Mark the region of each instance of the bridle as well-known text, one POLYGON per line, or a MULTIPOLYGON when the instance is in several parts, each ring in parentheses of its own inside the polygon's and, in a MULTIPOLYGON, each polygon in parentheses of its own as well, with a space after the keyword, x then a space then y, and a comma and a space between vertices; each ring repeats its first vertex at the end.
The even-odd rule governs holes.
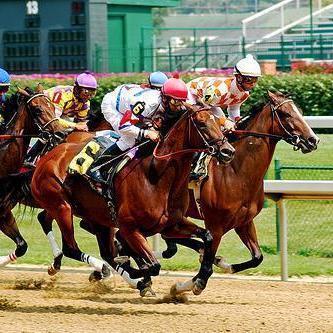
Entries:
MULTIPOLYGON (((42 97, 48 100, 48 102, 52 104, 51 100, 45 95, 41 93, 39 93, 30 97, 28 100, 24 101, 26 108, 34 122, 34 124, 37 128, 38 132, 38 135, 20 134, 14 135, 16 134, 7 134, 0 136, 0 138, 4 139, 27 138, 39 138, 44 141, 54 140, 53 139, 57 140, 62 139, 55 133, 50 133, 47 129, 52 122, 60 120, 56 116, 50 120, 45 124, 42 124, 36 115, 32 108, 31 103, 35 98, 42 97)), ((19 106, 4 128, 6 132, 10 127, 11 127, 19 112, 19 106)))
POLYGON ((201 130, 195 122, 194 119, 194 115, 204 110, 200 109, 192 112, 188 111, 173 125, 173 127, 168 131, 167 135, 158 142, 154 150, 153 155, 157 160, 163 160, 181 156, 185 154, 199 152, 205 152, 211 155, 217 154, 219 150, 219 146, 228 140, 224 136, 219 139, 215 139, 208 141, 203 134, 201 130), (173 133, 177 128, 184 120, 184 119, 188 121, 188 139, 190 139, 191 131, 191 126, 193 126, 196 131, 199 135, 204 145, 204 148, 192 148, 184 149, 166 154, 158 155, 157 151, 162 143, 164 143, 173 133))
POLYGON ((231 134, 246 136, 250 136, 273 139, 278 141, 282 140, 290 144, 294 147, 294 151, 300 149, 299 144, 301 142, 301 138, 297 135, 293 135, 283 124, 280 117, 278 112, 281 106, 287 103, 294 103, 292 99, 286 99, 277 105, 273 105, 271 101, 268 103, 271 111, 272 119, 272 124, 273 134, 256 132, 254 131, 240 130, 236 130, 231 134), (282 129, 284 133, 283 135, 278 135, 274 134, 274 130, 275 118, 278 124, 282 129))
POLYGON ((273 130, 274 133, 274 118, 276 118, 278 122, 279 125, 282 129, 286 135, 282 136, 282 140, 290 144, 294 147, 294 150, 298 150, 300 149, 299 144, 301 142, 301 138, 297 135, 294 135, 288 131, 284 125, 283 124, 277 111, 283 105, 287 103, 291 103, 294 104, 293 100, 289 99, 286 99, 274 107, 270 101, 270 106, 272 114, 273 130))

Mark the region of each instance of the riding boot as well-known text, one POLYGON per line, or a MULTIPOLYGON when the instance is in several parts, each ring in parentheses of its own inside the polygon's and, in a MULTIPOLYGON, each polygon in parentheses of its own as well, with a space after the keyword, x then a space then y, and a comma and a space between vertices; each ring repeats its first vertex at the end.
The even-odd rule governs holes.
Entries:
POLYGON ((91 165, 87 174, 91 179, 97 182, 105 182, 107 177, 106 176, 107 172, 110 168, 111 163, 107 163, 107 162, 124 152, 118 147, 119 146, 115 143, 114 143, 104 151, 102 155, 98 157, 96 161, 94 161, 92 165, 91 165))
POLYGON ((38 158, 42 152, 45 146, 45 143, 40 140, 38 140, 30 149, 28 152, 28 153, 24 162, 24 166, 29 167, 35 167, 35 164, 38 158))

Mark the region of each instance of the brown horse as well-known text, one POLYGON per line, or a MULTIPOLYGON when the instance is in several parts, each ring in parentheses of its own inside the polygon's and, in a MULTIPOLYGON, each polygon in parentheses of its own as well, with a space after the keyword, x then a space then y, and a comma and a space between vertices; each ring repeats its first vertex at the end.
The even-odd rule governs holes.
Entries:
MULTIPOLYGON (((305 121, 300 111, 291 99, 285 98, 282 94, 269 92, 269 101, 265 106, 257 107, 250 116, 242 120, 238 125, 236 140, 233 144, 236 152, 233 161, 227 165, 218 165, 216 160, 212 159, 208 167, 208 179, 201 184, 200 193, 201 213, 199 211, 192 196, 187 216, 204 220, 206 228, 210 231, 213 237, 212 251, 215 256, 223 235, 233 228, 251 253, 252 259, 248 261, 237 264, 228 265, 218 256, 214 263, 231 273, 235 273, 249 268, 256 267, 262 262, 263 256, 258 243, 255 226, 252 219, 259 214, 263 206, 264 198, 263 182, 265 174, 270 164, 278 140, 284 140, 293 146, 295 150, 300 149, 304 154, 316 150, 319 139, 305 121)), ((167 240, 168 249, 164 254, 169 257, 176 252, 175 241, 198 251, 204 250, 201 243, 192 239, 187 241, 177 240, 167 240)), ((176 291, 186 291, 186 285, 176 285, 176 291)))
POLYGON ((59 139, 58 133, 62 130, 55 118, 55 110, 53 105, 49 99, 41 93, 41 86, 35 94, 31 94, 24 90, 20 89, 16 96, 17 103, 10 118, 5 126, 5 133, 1 135, 1 138, 6 140, 0 143, 0 196, 1 200, 0 207, 0 214, 2 218, 0 225, 1 231, 15 242, 16 250, 5 256, 0 256, 0 267, 8 263, 25 254, 27 247, 27 243, 23 238, 19 231, 14 217, 11 211, 16 204, 18 200, 15 195, 18 189, 19 183, 13 174, 18 173, 21 167, 29 145, 31 137, 41 137, 54 143, 59 139))
POLYGON ((210 233, 185 219, 188 202, 188 193, 187 189, 188 177, 194 152, 205 150, 215 155, 220 161, 231 160, 234 150, 225 140, 221 132, 218 120, 208 110, 188 110, 176 123, 155 149, 154 157, 150 154, 145 157, 134 158, 115 178, 114 187, 116 195, 116 203, 117 219, 112 221, 107 201, 93 190, 82 177, 69 176, 67 172, 68 166, 75 155, 83 148, 84 144, 65 143, 58 146, 40 160, 35 171, 31 185, 33 195, 36 200, 58 224, 62 235, 64 255, 89 264, 104 276, 109 275, 109 269, 105 263, 84 253, 79 249, 74 237, 73 222, 73 214, 82 217, 94 226, 102 258, 116 269, 117 265, 114 259, 117 254, 114 247, 114 239, 115 227, 119 228, 120 235, 134 252, 141 258, 140 275, 150 284, 150 276, 159 275, 160 266, 145 237, 161 232, 166 237, 189 238, 194 236, 203 239, 205 252, 199 273, 194 279, 194 292, 199 293, 203 290, 212 271, 213 258, 210 254, 211 240, 210 233))
MULTIPOLYGON (((30 194, 30 185, 33 169, 26 173, 17 173, 22 164, 31 137, 37 137, 37 134, 24 134, 23 137, 26 141, 26 146, 22 150, 22 155, 18 161, 18 151, 11 150, 21 146, 13 145, 15 137, 11 133, 12 126, 15 133, 20 133, 20 126, 26 125, 22 118, 16 119, 19 113, 15 113, 11 115, 11 119, 7 124, 7 129, 6 133, 9 135, 9 139, 3 143, 4 147, 0 154, 0 160, 5 161, 5 155, 8 161, 10 156, 10 168, 6 170, 2 169, 2 176, 0 180, 2 179, 2 190, 1 195, 3 202, 8 206, 3 206, 0 211, 4 212, 2 223, 0 226, 1 230, 12 239, 16 241, 17 249, 9 255, 0 257, 0 266, 5 265, 21 256, 25 255, 27 248, 27 244, 18 230, 16 222, 11 211, 18 202, 34 208, 40 208, 30 194), (10 153, 7 155, 6 146, 10 153), (9 173, 11 177, 6 177, 9 173)), ((65 140, 67 142, 86 142, 96 135, 97 131, 111 130, 110 124, 106 121, 101 112, 90 112, 88 124, 90 134, 76 131, 69 133, 65 140)), ((47 215, 45 211, 38 213, 38 218, 43 230, 49 241, 55 257, 56 262, 61 261, 62 253, 57 244, 52 229, 52 223, 53 219, 47 215)), ((52 111, 50 119, 47 114, 43 114, 44 119, 40 119, 41 124, 45 123, 46 127, 51 127, 48 130, 54 131, 55 135, 59 135, 59 138, 55 137, 54 144, 57 144, 58 139, 61 140, 64 135, 59 132, 58 121, 51 125, 54 119, 54 111, 52 111)), ((29 99, 30 95, 24 90, 19 89, 18 96, 12 100, 17 100, 29 99)), ((43 132, 39 132, 38 136, 49 136, 49 132, 41 128, 43 132)), ((40 110, 44 110, 45 106, 42 101, 39 106, 40 110)), ((37 94, 43 92, 42 87, 38 87, 37 94)), ((40 96, 35 95, 34 104, 40 96)), ((53 139, 52 134, 49 139, 53 139)), ((54 271, 49 270, 50 274, 54 271)), ((30 133, 27 127, 26 131, 30 133)))
MULTIPOLYGON (((75 131, 72 132, 67 136, 65 141, 68 143, 85 144, 89 142, 94 136, 99 135, 98 131, 108 131, 113 130, 111 126, 105 119, 103 114, 98 110, 89 112, 89 120, 87 124, 90 133, 85 132, 75 131)), ((48 269, 49 275, 54 275, 60 270, 63 254, 61 249, 57 242, 54 234, 52 225, 54 220, 44 209, 38 214, 37 218, 42 228, 42 229, 48 240, 53 254, 53 262, 48 269)), ((96 272, 90 277, 93 279, 102 278, 102 276, 96 272)), ((102 135, 107 135, 104 133, 99 133, 102 135)))

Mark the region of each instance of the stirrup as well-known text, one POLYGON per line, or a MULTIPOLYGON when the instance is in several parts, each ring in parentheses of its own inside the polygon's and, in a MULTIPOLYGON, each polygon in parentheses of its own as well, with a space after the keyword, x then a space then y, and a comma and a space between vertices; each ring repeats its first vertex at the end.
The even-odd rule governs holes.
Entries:
POLYGON ((191 172, 190 175, 189 180, 190 178, 190 182, 192 180, 197 181, 201 179, 201 178, 205 176, 205 173, 203 172, 191 172))
POLYGON ((106 182, 104 178, 102 173, 101 173, 100 169, 97 169, 97 170, 93 172, 90 172, 86 175, 88 175, 90 179, 98 183, 106 183, 106 182))

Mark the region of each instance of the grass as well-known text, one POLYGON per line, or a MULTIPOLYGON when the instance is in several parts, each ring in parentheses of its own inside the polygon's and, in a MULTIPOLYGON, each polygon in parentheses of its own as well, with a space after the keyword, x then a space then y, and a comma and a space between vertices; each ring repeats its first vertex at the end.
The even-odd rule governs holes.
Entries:
MULTIPOLYGON (((287 205, 289 226, 288 231, 288 267, 290 276, 307 275, 313 276, 320 275, 333 275, 333 225, 332 220, 333 206, 331 201, 288 201, 287 205)), ((264 209, 256 219, 258 236, 264 255, 264 261, 258 268, 245 271, 244 274, 255 275, 255 274, 276 275, 280 274, 280 259, 276 244, 275 209, 274 202, 268 201, 268 207, 264 209)), ((46 265, 50 263, 52 256, 48 243, 36 219, 36 213, 29 209, 25 210, 17 207, 15 215, 18 219, 19 227, 23 236, 27 241, 29 245, 28 253, 23 257, 19 259, 18 263, 38 264, 46 265)), ((317 165, 332 166, 333 135, 321 135, 321 142, 317 151, 313 153, 304 155, 299 152, 294 152, 290 146, 284 143, 278 144, 275 156, 280 158, 282 164, 297 165, 317 165)), ((235 233, 231 231, 223 239, 218 253, 226 257, 229 264, 249 260, 249 252, 240 241, 235 233)), ((191 251, 180 246, 177 254, 172 260, 162 260, 162 268, 170 270, 195 270, 199 267, 198 256, 191 251)), ((98 250, 95 238, 80 228, 76 222, 76 236, 82 251, 98 256, 98 250)), ((14 243, 4 235, 0 233, 0 255, 8 254, 14 247, 14 243)), ((63 265, 79 266, 84 264, 68 259, 64 259, 63 265)), ((288 171, 288 179, 299 179, 298 171, 288 171)), ((274 175, 272 164, 268 173, 268 178, 272 179, 274 175)), ((323 179, 333 179, 331 172, 323 179)), ((57 227, 55 227, 57 239, 60 239, 57 227)), ((322 175, 317 174, 311 178, 318 178, 322 175)), ((161 241, 161 249, 164 245, 161 241)))

